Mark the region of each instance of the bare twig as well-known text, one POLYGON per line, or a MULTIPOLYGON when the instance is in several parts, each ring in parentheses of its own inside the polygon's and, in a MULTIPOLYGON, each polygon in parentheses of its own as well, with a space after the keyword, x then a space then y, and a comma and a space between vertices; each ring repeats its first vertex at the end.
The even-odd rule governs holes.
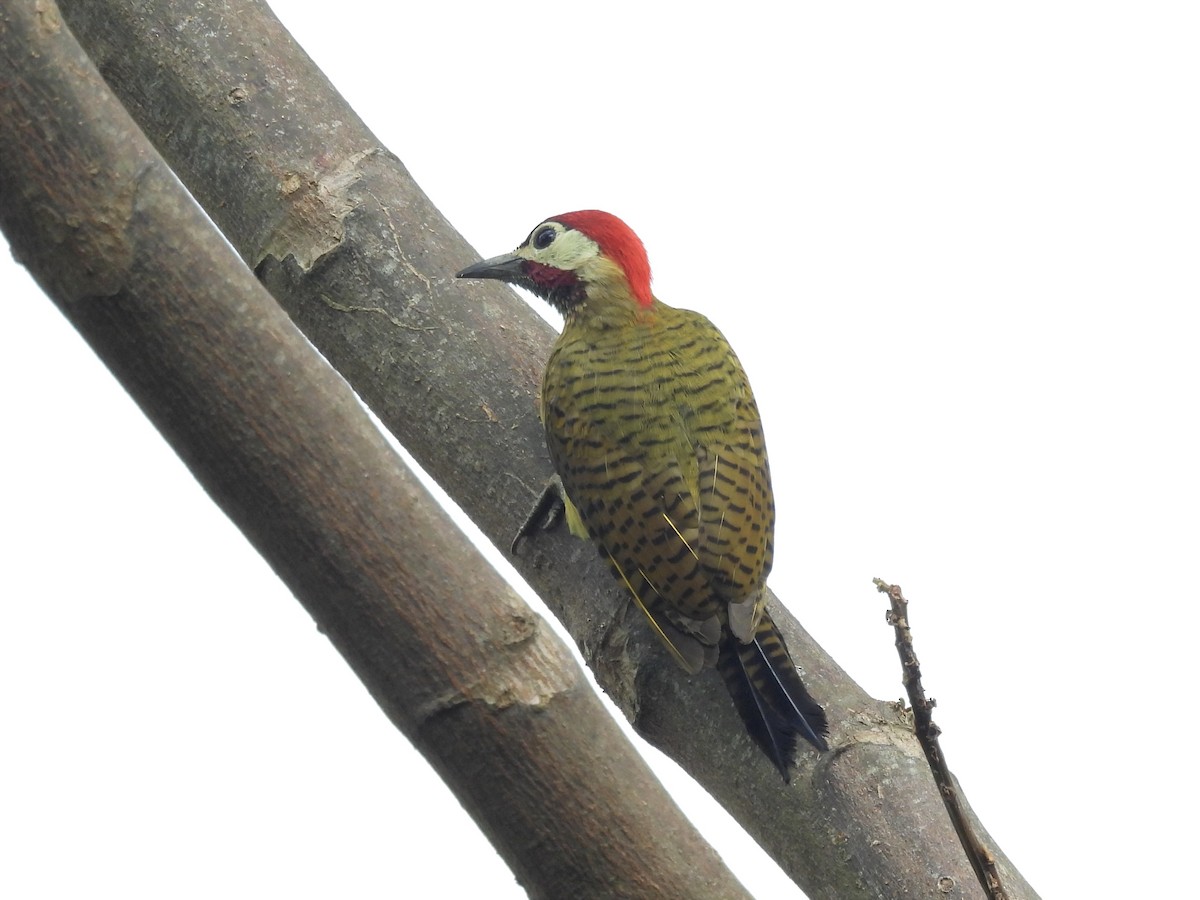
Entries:
POLYGON ((873 581, 879 591, 888 595, 891 605, 887 618, 895 631, 897 648, 903 672, 902 680, 913 712, 915 733, 923 750, 952 823, 980 883, 991 900, 1008 900, 1008 895, 1002 885, 994 855, 976 833, 961 803, 955 781, 947 765, 938 740, 940 729, 933 720, 931 712, 936 702, 926 697, 921 680, 920 665, 916 655, 907 615, 908 603, 899 585, 890 585, 878 578, 873 581))

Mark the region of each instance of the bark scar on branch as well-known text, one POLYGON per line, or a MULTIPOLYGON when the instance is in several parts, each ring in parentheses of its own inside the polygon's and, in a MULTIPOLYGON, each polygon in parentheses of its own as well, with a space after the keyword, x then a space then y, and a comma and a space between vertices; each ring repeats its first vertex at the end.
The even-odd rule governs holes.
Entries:
MULTIPOLYGON (((543 622, 514 614, 505 632, 497 635, 497 647, 504 646, 521 649, 520 654, 490 653, 488 662, 477 669, 477 675, 467 683, 449 683, 446 690, 420 704, 416 715, 422 723, 464 705, 479 704, 499 711, 516 705, 539 709, 547 707, 554 698, 579 686, 579 670, 563 646, 550 637, 543 622)), ((463 667, 464 673, 476 667, 463 667)))
POLYGON ((355 202, 349 195, 349 188, 361 178, 360 165, 365 158, 384 152, 378 147, 352 154, 333 170, 323 173, 304 173, 292 170, 281 173, 278 189, 287 213, 268 236, 255 262, 256 270, 269 256, 282 260, 291 255, 305 273, 310 272, 323 256, 339 247, 344 238, 343 219, 355 209, 355 202))

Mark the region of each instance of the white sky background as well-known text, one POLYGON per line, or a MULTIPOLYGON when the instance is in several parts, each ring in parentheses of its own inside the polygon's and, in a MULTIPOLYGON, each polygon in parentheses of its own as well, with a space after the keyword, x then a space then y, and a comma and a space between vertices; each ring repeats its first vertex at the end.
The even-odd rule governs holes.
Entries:
MULTIPOLYGON (((725 330, 749 371, 766 421, 779 515, 773 588, 821 642, 873 696, 900 697, 899 669, 873 575, 903 584, 949 762, 993 835, 1044 897, 1131 896, 1178 880, 1195 843, 1175 812, 1194 808, 1194 728, 1200 428, 1196 413, 1200 222, 1200 28, 1191 4, 876 4, 736 4, 720 14, 647 12, 648 4, 379 3, 278 0, 272 6, 352 105, 485 257, 513 248, 546 215, 589 206, 622 215, 647 242, 659 298, 705 312, 725 330)), ((6 897, 523 896, 510 874, 425 763, 390 725, 305 613, 218 510, 47 299, 4 253, 0 281, 6 311, 3 569, 6 575, 0 636, 0 893, 6 897)), ((682 773, 647 749, 656 769, 750 889, 762 899, 802 896, 682 773)))

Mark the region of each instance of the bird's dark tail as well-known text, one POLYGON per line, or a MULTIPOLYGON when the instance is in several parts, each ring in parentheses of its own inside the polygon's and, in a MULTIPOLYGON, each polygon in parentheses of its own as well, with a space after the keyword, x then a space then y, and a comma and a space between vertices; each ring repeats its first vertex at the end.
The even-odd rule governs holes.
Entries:
POLYGON ((809 695, 787 649, 781 633, 765 611, 751 643, 742 644, 728 631, 722 638, 718 666, 749 733, 773 761, 787 782, 790 778, 790 768, 794 761, 797 734, 822 751, 829 749, 825 739, 828 729, 824 711, 809 695))

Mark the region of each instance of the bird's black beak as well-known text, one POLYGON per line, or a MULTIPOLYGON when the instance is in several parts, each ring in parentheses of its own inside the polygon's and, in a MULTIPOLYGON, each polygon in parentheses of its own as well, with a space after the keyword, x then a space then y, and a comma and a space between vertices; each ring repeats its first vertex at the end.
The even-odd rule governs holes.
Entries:
POLYGON ((464 268, 455 274, 457 278, 496 279, 506 281, 512 281, 523 275, 521 266, 524 261, 522 257, 510 253, 484 260, 464 268))

